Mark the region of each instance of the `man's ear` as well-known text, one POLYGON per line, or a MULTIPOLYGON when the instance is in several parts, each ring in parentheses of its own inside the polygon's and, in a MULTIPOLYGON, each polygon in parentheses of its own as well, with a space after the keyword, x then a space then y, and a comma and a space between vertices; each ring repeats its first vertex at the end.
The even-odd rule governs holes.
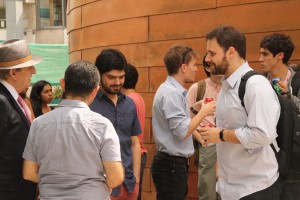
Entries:
POLYGON ((186 64, 182 64, 180 68, 182 71, 183 72, 187 71, 186 70, 187 66, 186 64))
POLYGON ((90 96, 91 100, 91 103, 93 101, 96 96, 98 91, 100 88, 100 86, 98 86, 94 88, 90 96))
POLYGON ((15 77, 17 73, 17 69, 10 69, 9 72, 9 76, 15 80, 16 80, 15 77))
POLYGON ((283 60, 284 56, 284 52, 279 52, 277 55, 280 60, 283 60))
POLYGON ((62 88, 63 91, 65 91, 65 79, 63 78, 60 79, 60 84, 62 88))

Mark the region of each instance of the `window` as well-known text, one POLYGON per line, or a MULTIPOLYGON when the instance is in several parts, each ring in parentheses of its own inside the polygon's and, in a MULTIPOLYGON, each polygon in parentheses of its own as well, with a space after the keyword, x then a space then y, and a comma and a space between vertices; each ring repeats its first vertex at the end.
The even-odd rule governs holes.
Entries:
POLYGON ((0 0, 0 28, 6 28, 6 2, 5 4, 6 0, 0 0))
POLYGON ((65 15, 66 11, 66 4, 67 0, 38 0, 37 7, 37 28, 65 27, 66 25, 65 15))

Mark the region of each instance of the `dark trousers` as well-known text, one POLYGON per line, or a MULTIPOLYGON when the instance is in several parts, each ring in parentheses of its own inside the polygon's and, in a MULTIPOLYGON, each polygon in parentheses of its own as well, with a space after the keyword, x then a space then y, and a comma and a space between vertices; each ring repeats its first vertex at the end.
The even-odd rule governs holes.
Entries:
POLYGON ((156 189, 157 195, 157 200, 184 200, 186 196, 188 191, 188 187, 187 183, 188 179, 188 167, 185 163, 169 160, 163 159, 155 155, 153 160, 151 169, 153 181, 156 189))
POLYGON ((295 200, 300 198, 300 182, 291 182, 285 181, 287 182, 284 182, 283 190, 281 196, 281 200, 295 200))
POLYGON ((254 193, 244 197, 239 200, 280 200, 280 198, 282 191, 283 186, 283 182, 282 178, 279 177, 275 183, 269 187, 265 189, 254 193))
POLYGON ((147 158, 147 154, 145 153, 144 152, 141 156, 141 160, 140 175, 140 179, 139 188, 139 192, 138 199, 136 200, 141 200, 142 185, 143 179, 144 169, 146 165, 147 158))

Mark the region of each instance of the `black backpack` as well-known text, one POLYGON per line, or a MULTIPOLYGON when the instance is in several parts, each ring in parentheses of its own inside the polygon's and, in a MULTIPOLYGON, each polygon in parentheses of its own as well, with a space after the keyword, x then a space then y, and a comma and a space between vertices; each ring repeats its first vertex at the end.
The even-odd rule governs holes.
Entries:
MULTIPOLYGON (((276 126, 278 136, 276 140, 280 149, 278 153, 273 144, 270 145, 275 153, 278 163, 280 175, 285 179, 292 181, 300 180, 300 113, 298 107, 290 100, 277 93, 276 92, 281 108, 280 117, 276 126)), ((243 107, 245 108, 244 101, 243 102, 246 87, 246 83, 249 78, 254 75, 262 75, 255 71, 249 71, 241 78, 241 82, 238 90, 240 99, 243 107)), ((291 88, 294 90, 298 92, 299 88, 291 88)), ((300 81, 300 79, 297 79, 298 84, 300 81)))

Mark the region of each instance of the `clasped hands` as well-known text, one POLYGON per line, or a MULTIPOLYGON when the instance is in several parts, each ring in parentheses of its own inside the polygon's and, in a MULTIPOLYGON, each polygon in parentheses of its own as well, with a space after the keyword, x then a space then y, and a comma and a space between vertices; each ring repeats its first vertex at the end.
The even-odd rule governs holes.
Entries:
POLYGON ((198 128, 194 131, 193 135, 196 140, 200 142, 203 147, 204 147, 210 144, 220 143, 221 142, 220 137, 220 131, 223 129, 217 128, 198 128))

